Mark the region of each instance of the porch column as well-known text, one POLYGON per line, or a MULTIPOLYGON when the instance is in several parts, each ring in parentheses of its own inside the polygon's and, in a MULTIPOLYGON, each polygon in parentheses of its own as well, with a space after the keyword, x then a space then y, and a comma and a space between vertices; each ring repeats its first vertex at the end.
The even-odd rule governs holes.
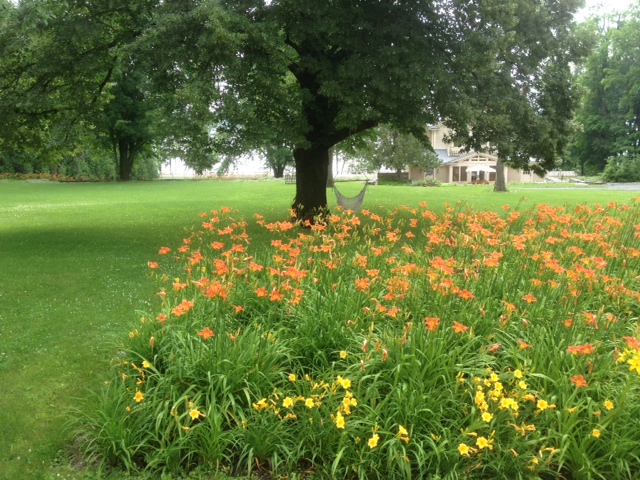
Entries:
POLYGON ((449 179, 448 183, 453 183, 453 168, 456 168, 452 165, 449 165, 449 179))

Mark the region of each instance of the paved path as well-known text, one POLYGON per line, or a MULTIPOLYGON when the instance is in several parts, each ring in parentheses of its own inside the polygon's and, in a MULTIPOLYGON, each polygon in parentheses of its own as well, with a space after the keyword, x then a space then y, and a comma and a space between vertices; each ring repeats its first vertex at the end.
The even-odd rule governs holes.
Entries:
POLYGON ((583 190, 587 188, 590 190, 599 189, 610 190, 633 191, 640 191, 640 183, 613 183, 592 185, 588 184, 577 184, 575 183, 565 187, 560 186, 551 188, 545 187, 535 188, 537 187, 519 189, 523 190, 583 190))
POLYGON ((636 191, 640 191, 640 183, 618 183, 614 184, 606 184, 606 187, 613 190, 623 190, 636 191))

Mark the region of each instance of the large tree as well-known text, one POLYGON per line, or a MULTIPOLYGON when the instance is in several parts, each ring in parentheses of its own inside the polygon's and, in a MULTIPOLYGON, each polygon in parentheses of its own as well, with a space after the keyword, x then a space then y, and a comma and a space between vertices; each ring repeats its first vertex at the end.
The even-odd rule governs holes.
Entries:
POLYGON ((227 2, 246 21, 248 36, 238 69, 228 77, 230 98, 242 99, 251 105, 254 120, 266 122, 288 133, 294 143, 297 185, 294 206, 302 217, 312 215, 326 206, 326 184, 330 147, 352 135, 384 122, 403 132, 423 137, 426 124, 442 121, 456 132, 457 140, 471 148, 479 148, 491 141, 505 161, 529 167, 531 157, 537 161, 532 168, 540 170, 552 168, 559 153, 565 149, 575 97, 572 87, 571 63, 582 53, 573 33, 573 12, 583 3, 577 0, 486 0, 480 3, 457 0, 340 1, 309 2, 300 0, 256 1, 227 2), (285 109, 276 98, 289 91, 285 109), (291 75, 296 89, 285 88, 291 75))
POLYGON ((571 65, 583 52, 574 34, 573 14, 582 3, 578 0, 486 0, 479 2, 456 0, 338 0, 311 2, 300 0, 238 0, 221 3, 212 1, 165 3, 145 42, 164 54, 156 70, 178 90, 189 91, 188 98, 202 100, 206 108, 197 115, 211 115, 210 140, 217 151, 249 150, 259 147, 260 139, 277 132, 282 143, 293 144, 297 183, 294 207, 300 216, 309 218, 325 207, 330 148, 352 135, 386 122, 401 132, 424 137, 425 125, 442 121, 455 131, 459 143, 478 150, 490 141, 505 162, 540 171, 551 168, 566 146, 575 100, 571 65), (231 46, 234 55, 220 64, 220 52, 231 46))

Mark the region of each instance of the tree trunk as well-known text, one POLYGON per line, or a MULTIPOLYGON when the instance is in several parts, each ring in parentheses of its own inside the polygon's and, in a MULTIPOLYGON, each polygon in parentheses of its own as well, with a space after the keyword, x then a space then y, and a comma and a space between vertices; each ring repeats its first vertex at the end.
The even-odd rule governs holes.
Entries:
POLYGON ((296 170, 296 195, 292 206, 297 219, 304 221, 308 220, 313 221, 314 217, 323 214, 327 208, 327 199, 326 190, 329 162, 329 147, 313 146, 307 149, 294 149, 294 155, 296 170))
POLYGON ((286 167, 286 164, 272 164, 272 169, 274 176, 274 178, 278 179, 283 178, 284 174, 284 171, 286 167))
POLYGON ((120 181, 130 181, 135 158, 136 150, 137 150, 134 142, 127 139, 119 139, 118 144, 118 153, 119 157, 118 161, 119 177, 120 181))
POLYGON ((130 181, 131 175, 130 158, 129 145, 127 141, 121 138, 118 143, 118 154, 119 158, 118 167, 119 181, 130 181))
POLYGON ((328 167, 326 187, 331 189, 334 185, 334 173, 333 169, 334 155, 334 147, 330 147, 328 150, 328 167))
POLYGON ((496 178, 494 186, 494 192, 507 192, 506 182, 505 178, 504 165, 500 159, 498 158, 496 165, 496 178))

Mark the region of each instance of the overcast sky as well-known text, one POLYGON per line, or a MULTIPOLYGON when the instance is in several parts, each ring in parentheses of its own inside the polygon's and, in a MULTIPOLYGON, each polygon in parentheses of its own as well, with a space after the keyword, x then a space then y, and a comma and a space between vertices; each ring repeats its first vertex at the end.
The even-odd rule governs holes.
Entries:
POLYGON ((628 10, 631 5, 636 4, 639 0, 586 0, 586 8, 578 12, 578 19, 584 19, 591 13, 605 13, 628 10))

